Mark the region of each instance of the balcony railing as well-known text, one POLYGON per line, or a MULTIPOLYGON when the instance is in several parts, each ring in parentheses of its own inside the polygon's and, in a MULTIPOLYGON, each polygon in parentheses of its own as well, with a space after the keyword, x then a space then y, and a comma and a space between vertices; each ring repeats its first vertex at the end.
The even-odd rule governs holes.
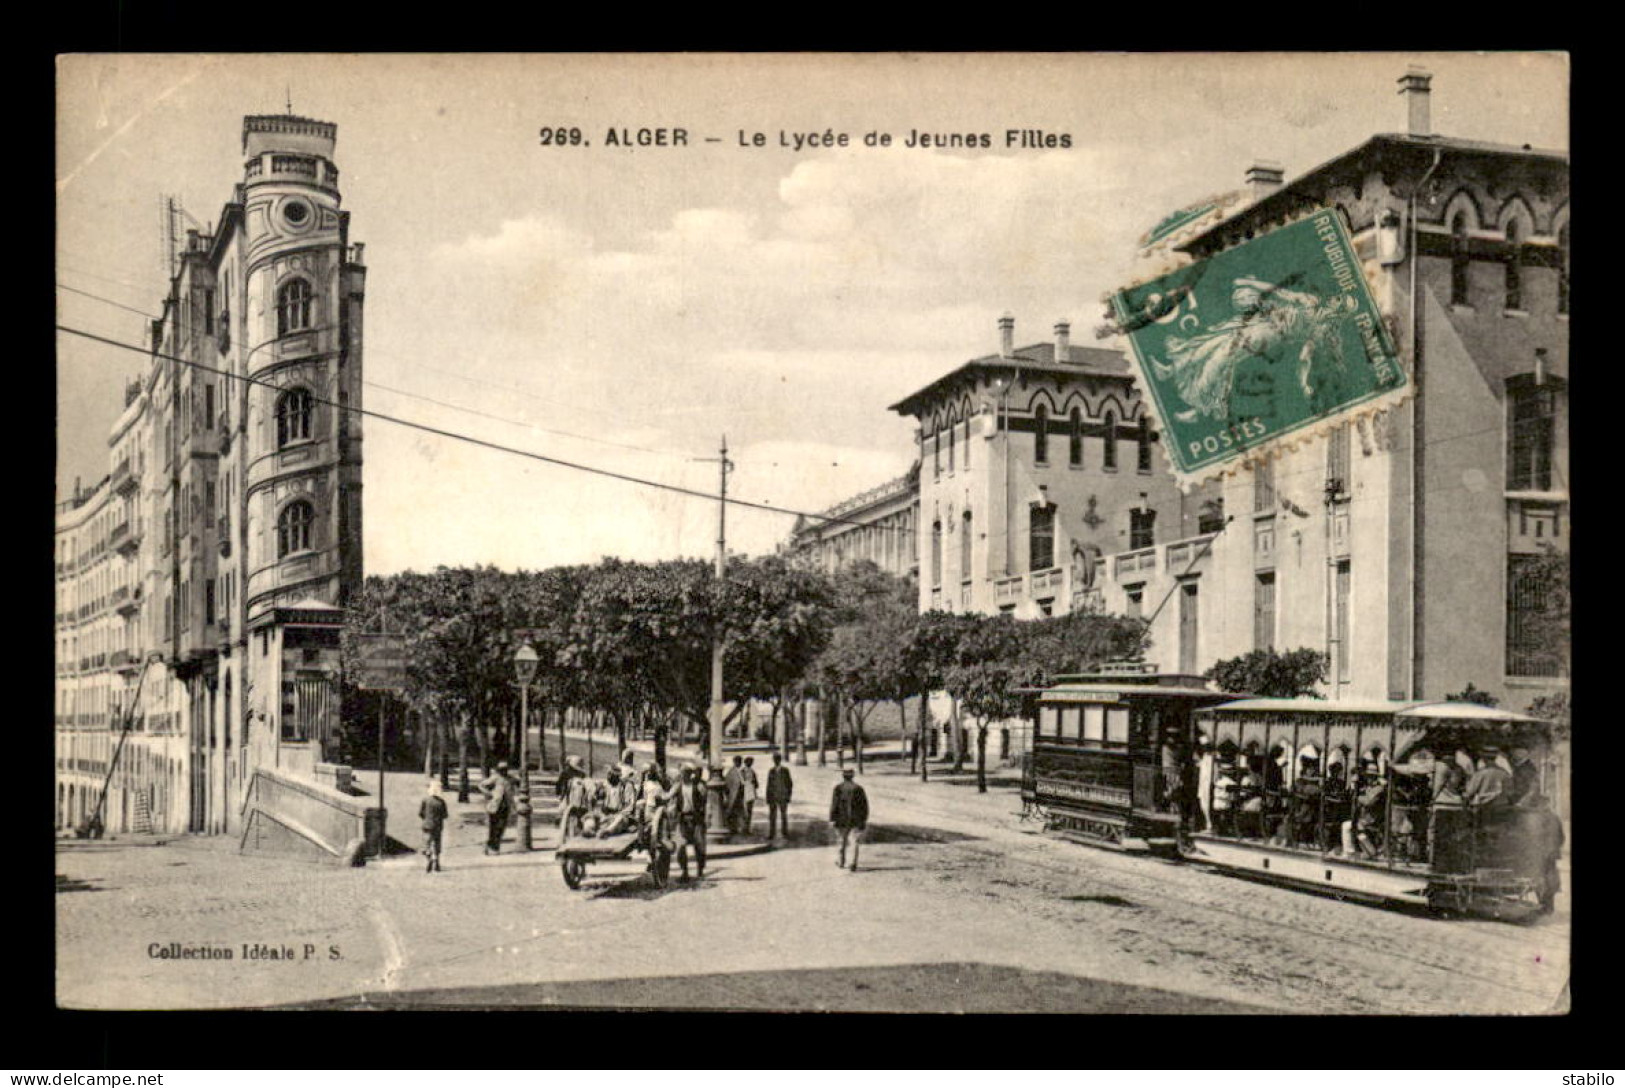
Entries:
POLYGON ((1156 570, 1157 561, 1157 549, 1153 547, 1119 554, 1111 558, 1114 577, 1118 579, 1156 570))
POLYGON ((995 580, 994 585, 994 592, 995 602, 1000 604, 1019 599, 1023 594, 1025 579, 1025 575, 1015 575, 995 580))
POLYGON ((1182 573, 1190 566, 1193 560, 1199 557, 1205 558, 1206 554, 1204 547, 1214 534, 1207 534, 1166 545, 1166 569, 1171 572, 1182 573))
POLYGON ((1065 570, 1060 567, 1053 567, 1043 570, 1032 572, 1030 576, 1032 596, 1037 599, 1041 599, 1058 594, 1061 590, 1065 581, 1065 570))

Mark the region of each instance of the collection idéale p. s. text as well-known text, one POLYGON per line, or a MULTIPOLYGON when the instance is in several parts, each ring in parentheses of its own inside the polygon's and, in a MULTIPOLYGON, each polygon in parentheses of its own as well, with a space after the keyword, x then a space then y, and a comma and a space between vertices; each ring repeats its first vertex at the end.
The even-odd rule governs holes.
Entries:
POLYGON ((881 129, 855 133, 841 130, 806 131, 797 129, 756 130, 736 129, 727 136, 717 136, 680 126, 648 127, 612 126, 603 129, 603 136, 595 142, 592 132, 579 126, 551 126, 538 129, 539 146, 568 148, 601 146, 632 150, 686 148, 707 145, 725 145, 736 149, 802 151, 840 148, 971 149, 1033 150, 1070 149, 1073 145, 1072 134, 1035 128, 1010 128, 997 132, 933 132, 910 128, 898 134, 881 129))

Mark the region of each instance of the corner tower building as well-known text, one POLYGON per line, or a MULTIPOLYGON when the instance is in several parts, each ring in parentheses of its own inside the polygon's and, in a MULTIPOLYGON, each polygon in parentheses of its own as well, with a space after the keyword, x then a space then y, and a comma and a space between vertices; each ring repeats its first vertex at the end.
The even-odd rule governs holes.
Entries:
POLYGON ((212 230, 187 232, 151 340, 146 372, 126 390, 126 409, 110 439, 110 477, 59 505, 57 523, 58 641, 58 826, 78 826, 100 808, 107 831, 238 833, 246 849, 291 836, 301 850, 338 854, 375 818, 339 790, 340 640, 345 605, 362 580, 361 425, 362 246, 350 244, 334 157, 336 125, 291 115, 245 117, 242 134, 243 176, 212 230))

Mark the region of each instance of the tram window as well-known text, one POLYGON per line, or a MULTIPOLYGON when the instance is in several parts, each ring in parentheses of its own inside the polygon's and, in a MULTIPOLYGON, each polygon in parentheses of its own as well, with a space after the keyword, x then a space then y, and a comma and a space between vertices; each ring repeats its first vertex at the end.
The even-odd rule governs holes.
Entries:
POLYGON ((1127 744, 1129 737, 1129 713, 1127 708, 1112 707, 1106 709, 1106 739, 1109 744, 1127 744))
POLYGON ((1061 708, 1056 706, 1043 706, 1041 714, 1040 732, 1041 736, 1056 737, 1061 737, 1061 708))
POLYGON ((1089 742, 1101 742, 1104 738, 1104 724, 1105 708, 1098 705, 1087 705, 1082 708, 1083 712, 1082 740, 1089 742))

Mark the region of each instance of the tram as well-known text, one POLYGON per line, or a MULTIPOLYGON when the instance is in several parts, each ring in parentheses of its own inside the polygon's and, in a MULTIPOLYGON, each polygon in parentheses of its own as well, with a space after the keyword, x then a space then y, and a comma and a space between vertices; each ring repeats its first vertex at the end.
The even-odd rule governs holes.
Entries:
POLYGON ((1043 817, 1045 828, 1067 838, 1128 851, 1175 854, 1181 832, 1177 792, 1183 765, 1192 760, 1193 715, 1199 708, 1233 700, 1234 696, 1211 691, 1200 676, 1158 673, 1155 664, 1109 663, 1090 673, 1066 675, 1043 689, 1023 689, 1034 724, 1032 749, 1023 762, 1022 797, 1025 810, 1043 817))
POLYGON ((1467 703, 1328 702, 1310 699, 1243 699, 1201 709, 1194 717, 1196 807, 1188 813, 1185 856, 1234 873, 1363 900, 1519 920, 1548 909, 1556 890, 1556 862, 1562 841, 1561 822, 1551 808, 1556 778, 1549 723, 1526 715, 1467 703), (1506 772, 1492 804, 1477 805, 1463 795, 1475 771, 1496 763, 1506 772))
POLYGON ((1369 902, 1517 920, 1551 909, 1563 827, 1551 807, 1557 779, 1549 723, 1527 715, 1465 703, 1243 698, 1210 690, 1201 677, 1158 673, 1154 665, 1127 663, 1060 678, 1047 688, 1023 690, 1034 726, 1033 746, 1023 763, 1023 809, 1044 819, 1045 830, 1088 844, 1178 857, 1232 874, 1369 902), (1505 796, 1488 805, 1470 804, 1464 794, 1476 770, 1499 763, 1505 796))

